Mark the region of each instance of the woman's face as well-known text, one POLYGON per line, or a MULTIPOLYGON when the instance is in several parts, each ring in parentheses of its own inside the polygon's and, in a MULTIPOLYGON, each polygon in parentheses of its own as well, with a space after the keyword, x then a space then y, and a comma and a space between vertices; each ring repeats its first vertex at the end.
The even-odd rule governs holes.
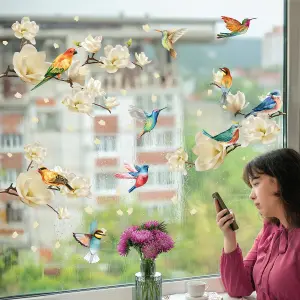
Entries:
POLYGON ((250 183, 252 187, 251 193, 249 197, 252 200, 262 216, 267 217, 274 217, 278 218, 282 214, 283 208, 280 198, 275 194, 279 191, 279 187, 276 178, 263 174, 257 174, 254 178, 250 179, 250 183))

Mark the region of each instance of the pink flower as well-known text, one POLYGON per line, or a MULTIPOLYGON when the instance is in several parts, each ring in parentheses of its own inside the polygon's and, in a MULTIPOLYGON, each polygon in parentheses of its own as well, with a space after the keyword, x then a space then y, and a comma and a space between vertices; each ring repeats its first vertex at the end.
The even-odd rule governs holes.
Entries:
POLYGON ((170 251, 174 246, 174 242, 171 237, 167 234, 165 222, 160 223, 157 221, 149 221, 139 226, 132 226, 125 230, 121 235, 120 240, 118 244, 117 249, 120 255, 124 256, 128 255, 131 247, 135 248, 138 252, 141 258, 150 259, 154 259, 161 253, 170 251))
POLYGON ((128 254, 130 246, 131 246, 131 236, 134 231, 139 227, 137 226, 133 226, 128 228, 121 234, 120 240, 118 244, 117 249, 120 254, 120 255, 125 256, 128 254))
POLYGON ((157 221, 149 221, 145 223, 144 222, 144 227, 148 229, 153 228, 155 228, 159 226, 159 222, 157 221))
POLYGON ((133 231, 131 235, 131 241, 135 244, 143 244, 148 241, 153 237, 152 233, 148 230, 135 230, 137 231, 133 231))
POLYGON ((170 250, 174 247, 174 242, 171 237, 167 234, 158 230, 154 230, 153 233, 155 237, 155 240, 157 244, 157 248, 160 254, 162 252, 167 252, 170 250))
POLYGON ((153 242, 148 243, 142 247, 142 253, 144 254, 144 258, 149 259, 156 259, 156 258, 159 253, 157 248, 156 245, 155 241, 151 241, 153 242))

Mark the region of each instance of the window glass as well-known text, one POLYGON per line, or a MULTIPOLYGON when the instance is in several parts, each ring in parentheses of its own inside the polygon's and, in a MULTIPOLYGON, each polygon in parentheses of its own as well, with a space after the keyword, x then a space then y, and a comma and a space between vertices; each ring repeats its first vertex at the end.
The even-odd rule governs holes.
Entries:
MULTIPOLYGON (((97 0, 90 6, 79 0, 34 4, 21 4, 16 0, 10 0, 1 8, 0 29, 0 74, 8 73, 0 78, 0 189, 9 193, 0 193, 0 297, 51 292, 132 283, 139 268, 139 257, 133 250, 128 257, 121 257, 116 249, 121 234, 127 227, 151 220, 165 221, 175 244, 174 249, 158 257, 156 269, 167 279, 206 275, 219 273, 219 260, 223 244, 222 234, 217 227, 212 193, 219 192, 225 202, 235 213, 239 228, 237 239, 245 255, 262 225, 262 219, 249 197, 250 190, 242 181, 243 166, 254 157, 269 150, 283 147, 285 115, 273 116, 262 123, 256 118, 244 117, 271 92, 277 90, 283 93, 284 69, 284 0, 253 0, 238 6, 236 1, 212 0, 208 2, 188 0, 183 2, 158 1, 142 2, 134 0, 123 2, 112 0, 104 4, 97 0), (92 220, 97 220, 99 228, 107 229, 107 235, 101 242, 100 261, 90 265, 84 258, 88 250, 73 239, 73 233, 88 233, 92 220), (59 77, 53 78, 31 91, 43 78, 51 62, 60 54, 73 46, 77 51, 70 68, 59 77), (217 39, 217 33, 229 31, 221 17, 225 15, 241 21, 245 18, 255 18, 246 33, 238 36, 217 39), (126 172, 125 163, 136 165, 149 165, 148 180, 146 184, 129 192, 135 181, 117 176, 126 172), (213 137, 233 126, 235 121, 242 125, 239 137, 227 150, 221 144, 203 136, 202 129, 213 137), (178 56, 174 59, 162 44, 162 35, 153 29, 172 30, 182 28, 189 29, 173 44, 178 56), (31 45, 18 38, 24 31, 12 30, 12 25, 17 21, 21 24, 22 16, 33 16, 23 22, 35 21, 39 28, 36 36, 31 36, 31 45), (44 190, 42 166, 68 179, 69 187, 59 187, 48 183, 49 189, 44 190), (225 102, 221 102, 222 91, 218 87, 225 67, 231 71, 232 83, 225 102), (118 49, 126 46, 132 38, 129 48, 130 58, 118 49), (143 51, 150 63, 140 66, 146 59, 138 56, 143 51), (31 180, 38 180, 37 185, 30 186, 31 180), (20 192, 23 202, 15 195, 20 192), (40 194, 35 198, 37 186, 40 194)), ((282 112, 288 106, 285 98, 282 112)), ((33 33, 37 28, 31 22, 33 33)))

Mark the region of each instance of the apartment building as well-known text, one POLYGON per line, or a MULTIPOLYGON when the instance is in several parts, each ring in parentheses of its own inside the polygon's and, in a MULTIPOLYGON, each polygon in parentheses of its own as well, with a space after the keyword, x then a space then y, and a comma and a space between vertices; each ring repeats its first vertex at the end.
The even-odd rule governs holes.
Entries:
MULTIPOLYGON (((182 175, 170 172, 166 163, 165 154, 181 146, 184 138, 182 133, 184 120, 183 111, 185 101, 175 60, 171 60, 167 51, 162 47, 160 34, 154 31, 144 32, 141 25, 148 23, 152 28, 163 29, 171 24, 175 28, 185 27, 189 30, 179 43, 197 43, 214 41, 215 20, 122 18, 106 18, 97 19, 80 17, 80 22, 65 19, 30 17, 40 25, 36 48, 47 52, 47 61, 52 61, 57 55, 73 45, 72 41, 83 41, 88 34, 103 36, 102 48, 108 44, 123 44, 132 37, 131 53, 144 51, 153 62, 141 70, 137 68, 133 70, 123 69, 114 74, 109 74, 97 67, 90 67, 90 76, 101 81, 102 85, 108 96, 115 96, 120 104, 110 113, 95 106, 94 117, 70 112, 61 102, 65 96, 71 93, 71 89, 65 82, 50 82, 30 93, 30 87, 17 78, 2 78, 0 82, 1 89, 0 100, 0 166, 4 171, 0 179, 0 189, 7 188, 11 182, 15 182, 17 174, 26 169, 28 163, 24 160, 23 151, 24 145, 38 141, 49 151, 44 165, 50 168, 58 165, 77 174, 91 178, 93 198, 89 199, 68 200, 56 193, 53 207, 68 206, 72 219, 72 227, 66 225, 65 230, 58 230, 56 216, 46 207, 32 208, 26 207, 13 196, 0 193, 0 241, 7 243, 8 238, 15 230, 22 236, 24 247, 29 247, 33 244, 39 248, 42 256, 55 240, 69 234, 79 225, 83 209, 88 205, 95 209, 105 209, 106 205, 117 201, 131 203, 137 201, 148 208, 150 214, 155 208, 162 211, 170 206, 172 197, 176 195, 180 200, 182 175), (149 164, 149 181, 145 186, 130 194, 128 190, 133 183, 129 180, 118 180, 112 175, 123 170, 123 160, 137 164, 149 164), (142 125, 132 120, 128 112, 128 105, 135 105, 149 112, 153 109, 167 107, 161 114, 156 129, 141 139, 136 139, 142 125), (16 92, 22 93, 22 98, 17 100, 14 96, 16 92), (32 227, 35 221, 40 225, 33 231, 32 227), (53 47, 54 42, 60 45, 58 49, 53 47), (100 144, 94 144, 96 138, 100 140, 100 144), (6 153, 12 153, 11 158, 6 153)), ((7 49, 2 47, 0 66, 3 71, 12 61, 13 52, 19 51, 19 40, 12 38, 11 24, 23 16, 13 18, 1 18, 0 27, 0 38, 8 41, 7 49)), ((80 49, 76 59, 85 60, 87 53, 80 49)), ((17 243, 11 238, 13 247, 21 247, 20 238, 17 243)))
POLYGON ((284 40, 283 27, 281 26, 277 26, 273 27, 272 31, 266 33, 263 38, 262 61, 262 65, 264 68, 277 67, 281 67, 283 66, 284 40))

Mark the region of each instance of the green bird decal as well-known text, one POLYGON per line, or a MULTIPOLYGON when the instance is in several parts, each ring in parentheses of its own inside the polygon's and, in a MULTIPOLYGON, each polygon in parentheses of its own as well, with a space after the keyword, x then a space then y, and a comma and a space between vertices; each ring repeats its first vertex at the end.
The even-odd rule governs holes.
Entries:
POLYGON ((161 109, 155 109, 150 113, 148 113, 141 109, 132 105, 130 105, 128 110, 131 117, 138 121, 143 122, 144 124, 143 131, 140 133, 139 138, 141 138, 145 133, 149 132, 154 129, 157 123, 158 117, 160 113, 162 110, 168 108, 166 107, 165 107, 161 109))

